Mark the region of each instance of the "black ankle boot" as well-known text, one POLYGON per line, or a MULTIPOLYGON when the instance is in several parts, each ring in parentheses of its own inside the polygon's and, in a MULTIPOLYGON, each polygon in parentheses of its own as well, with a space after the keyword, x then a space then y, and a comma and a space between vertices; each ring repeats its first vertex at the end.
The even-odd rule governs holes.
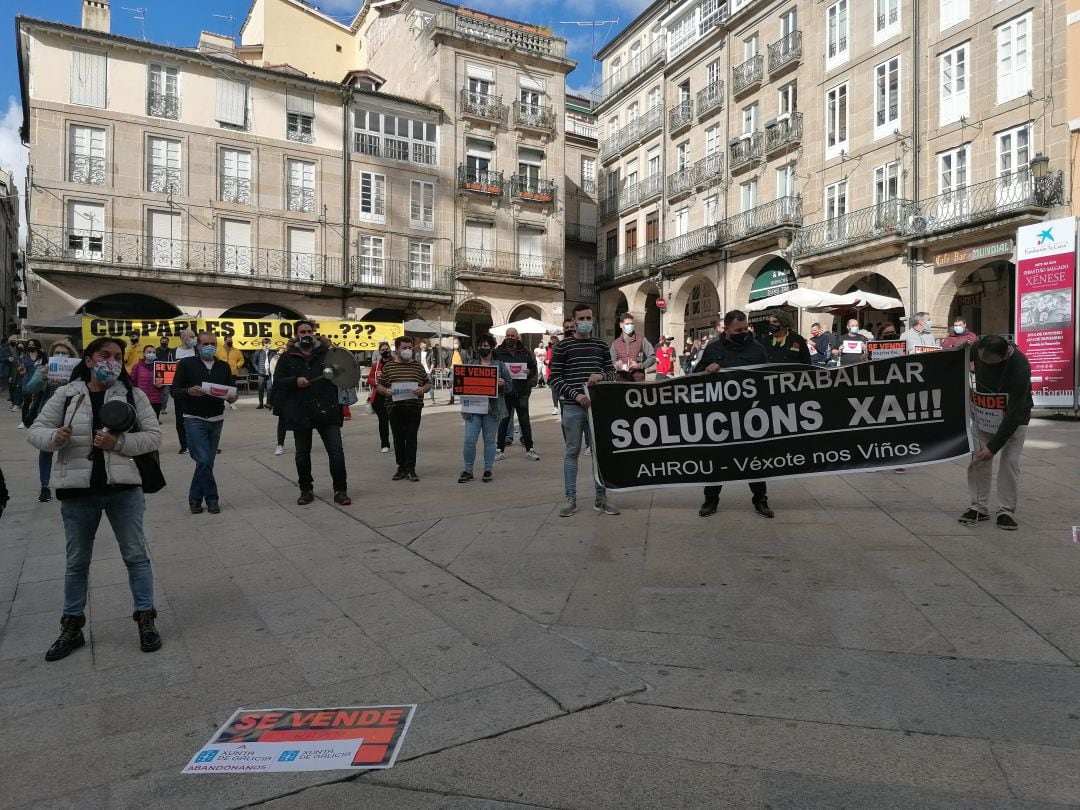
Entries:
POLYGON ((162 641, 153 621, 158 617, 155 609, 134 612, 132 618, 137 623, 140 641, 140 647, 143 652, 153 652, 161 648, 162 641))
POLYGON ((85 645, 85 639, 81 629, 85 624, 85 616, 64 614, 61 618, 61 634, 48 650, 45 657, 47 661, 55 661, 67 657, 73 650, 85 645))

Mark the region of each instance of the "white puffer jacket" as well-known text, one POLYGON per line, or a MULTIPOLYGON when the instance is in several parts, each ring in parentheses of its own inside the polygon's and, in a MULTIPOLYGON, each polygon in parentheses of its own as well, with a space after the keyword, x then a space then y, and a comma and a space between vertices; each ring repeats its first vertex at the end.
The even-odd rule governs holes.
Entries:
MULTIPOLYGON (((29 431, 28 440, 34 447, 46 452, 55 452, 50 483, 54 489, 85 489, 90 487, 93 462, 88 456, 92 448, 93 418, 89 392, 84 381, 75 381, 60 387, 46 403, 29 431), (62 448, 56 445, 54 439, 55 431, 70 421, 73 433, 70 440, 62 448), (63 410, 70 396, 71 400, 66 417, 63 410)), ((115 448, 104 453, 108 484, 141 485, 141 477, 132 457, 158 450, 161 442, 160 425, 146 395, 136 388, 132 392, 139 429, 122 435, 115 448)), ((118 382, 105 391, 105 402, 127 399, 127 388, 118 382)))

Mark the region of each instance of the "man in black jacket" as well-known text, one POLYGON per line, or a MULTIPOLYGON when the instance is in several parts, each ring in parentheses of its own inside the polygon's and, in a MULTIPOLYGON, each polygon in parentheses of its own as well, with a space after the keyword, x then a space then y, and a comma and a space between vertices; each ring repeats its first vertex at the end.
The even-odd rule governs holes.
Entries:
POLYGON ((811 365, 812 362, 807 340, 794 331, 794 321, 788 312, 779 310, 769 314, 767 322, 768 335, 763 338, 769 363, 811 365))
POLYGON ((516 366, 525 365, 525 373, 515 374, 513 367, 510 374, 514 379, 513 388, 503 394, 507 407, 507 416, 502 419, 498 427, 496 460, 502 459, 506 443, 507 434, 512 415, 516 414, 518 427, 527 458, 538 462, 541 458, 534 450, 529 409, 529 397, 537 379, 537 366, 534 354, 522 343, 518 331, 512 327, 507 329, 503 343, 495 349, 493 356, 497 361, 516 366))
POLYGON ((969 465, 968 478, 971 507, 958 519, 962 524, 970 525, 989 520, 989 498, 992 486, 993 460, 997 454, 1001 458, 998 474, 998 513, 996 524, 999 528, 1012 531, 1019 528, 1015 520, 1020 460, 1033 404, 1031 389, 1031 366, 1025 355, 1003 337, 995 335, 985 335, 974 344, 976 390, 972 409, 979 446, 969 465))
MULTIPOLYGON (((767 364, 768 360, 766 349, 749 330, 746 313, 734 309, 724 316, 724 332, 721 337, 706 346, 697 367, 699 371, 711 374, 716 373, 721 369, 767 364)), ((749 482, 752 495, 752 502, 757 513, 767 518, 773 518, 775 514, 768 504, 766 481, 749 482)), ((705 500, 699 510, 699 515, 706 518, 717 511, 722 485, 704 487, 705 500)))
POLYGON ((287 429, 294 433, 295 458, 300 494, 296 504, 307 505, 314 501, 311 456, 313 432, 318 431, 328 456, 335 503, 344 506, 352 505, 347 490, 347 474, 341 429, 343 417, 338 388, 323 376, 326 352, 331 345, 328 339, 315 337, 316 325, 310 320, 298 320, 294 326, 295 341, 278 361, 274 377, 275 406, 280 408, 287 429))
POLYGON ((263 338, 260 349, 254 352, 251 359, 251 369, 257 374, 258 380, 257 394, 259 403, 257 409, 266 409, 265 399, 269 391, 271 375, 269 367, 270 361, 274 355, 269 338, 263 338))
POLYGON ((202 513, 204 499, 208 513, 215 514, 220 512, 218 491, 214 474, 214 466, 224 420, 225 402, 236 402, 235 379, 228 364, 216 358, 217 337, 213 332, 202 331, 197 334, 196 356, 179 359, 172 386, 172 395, 178 408, 182 408, 187 448, 196 465, 190 486, 188 500, 192 514, 202 513), (232 389, 231 394, 224 389, 232 389))

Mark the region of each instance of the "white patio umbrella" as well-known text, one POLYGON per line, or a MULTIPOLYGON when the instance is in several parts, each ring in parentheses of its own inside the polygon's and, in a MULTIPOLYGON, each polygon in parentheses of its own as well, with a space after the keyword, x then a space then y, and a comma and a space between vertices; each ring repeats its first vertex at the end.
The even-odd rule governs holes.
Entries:
POLYGON ((516 328, 519 334, 549 334, 562 332, 562 326, 547 323, 533 317, 529 317, 521 320, 494 327, 490 331, 495 337, 504 337, 507 329, 512 328, 516 328))
POLYGON ((903 308, 903 303, 900 299, 879 294, 857 290, 840 297, 846 299, 845 303, 861 308, 868 308, 881 311, 903 308))
POLYGON ((823 308, 842 305, 848 302, 845 296, 807 288, 797 288, 792 290, 749 303, 747 309, 752 312, 756 312, 786 306, 802 309, 810 309, 823 308))

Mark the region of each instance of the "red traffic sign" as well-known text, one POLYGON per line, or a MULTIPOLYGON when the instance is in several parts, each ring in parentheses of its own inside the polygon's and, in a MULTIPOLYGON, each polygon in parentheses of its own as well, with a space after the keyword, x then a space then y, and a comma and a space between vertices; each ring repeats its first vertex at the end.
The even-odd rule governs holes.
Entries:
POLYGON ((656 305, 660 310, 664 310, 666 307, 666 300, 662 297, 658 297, 656 300, 656 305))

